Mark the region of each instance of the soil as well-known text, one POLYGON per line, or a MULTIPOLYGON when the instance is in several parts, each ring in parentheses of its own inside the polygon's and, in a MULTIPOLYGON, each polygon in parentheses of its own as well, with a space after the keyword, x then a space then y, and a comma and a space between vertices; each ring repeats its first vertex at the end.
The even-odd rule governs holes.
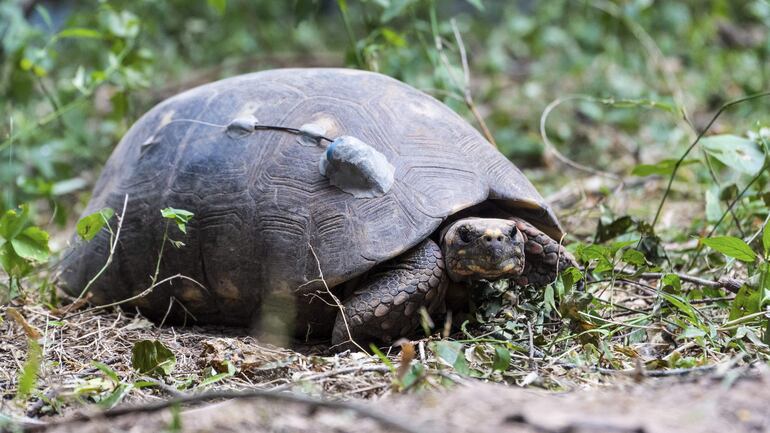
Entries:
POLYGON ((72 422, 49 427, 43 432, 139 432, 162 431, 203 432, 382 432, 409 430, 419 432, 525 432, 529 433, 632 432, 757 432, 770 431, 770 373, 754 373, 739 379, 704 377, 694 380, 671 379, 649 380, 639 384, 625 383, 606 389, 579 390, 563 393, 556 393, 482 383, 442 391, 411 394, 397 394, 375 401, 359 402, 355 406, 371 410, 407 427, 386 426, 356 410, 325 409, 306 403, 287 403, 270 399, 232 400, 179 411, 176 424, 171 410, 148 413, 131 413, 111 419, 97 417, 87 422, 72 422))

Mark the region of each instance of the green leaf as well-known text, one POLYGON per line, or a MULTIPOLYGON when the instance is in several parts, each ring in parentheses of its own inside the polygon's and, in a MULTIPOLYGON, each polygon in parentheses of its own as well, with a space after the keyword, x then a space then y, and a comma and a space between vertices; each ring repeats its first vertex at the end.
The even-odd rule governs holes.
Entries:
POLYGON ((112 10, 106 10, 102 18, 103 20, 103 25, 114 35, 120 38, 129 39, 133 39, 138 35, 140 27, 140 21, 136 15, 126 10, 124 10, 119 13, 112 10))
POLYGON ((76 228, 78 235, 84 240, 89 241, 93 239, 96 235, 108 222, 114 214, 114 210, 111 208, 104 208, 96 212, 81 218, 78 222, 76 228))
POLYGON ((492 368, 499 371, 503 371, 507 370, 510 365, 511 357, 510 351, 506 348, 502 346, 495 346, 495 355, 492 368))
MULTIPOLYGON (((678 160, 674 159, 666 159, 654 164, 641 164, 634 167, 631 174, 639 177, 654 175, 668 175, 672 174, 678 160)), ((680 165, 680 167, 698 162, 697 160, 684 160, 680 165)))
POLYGON ((24 400, 31 394, 35 387, 37 380, 37 375, 40 368, 42 357, 42 350, 38 343, 32 340, 29 340, 28 345, 28 352, 27 361, 25 362, 18 380, 18 388, 16 398, 20 400, 24 400))
POLYGON ((623 252, 622 259, 625 262, 637 266, 642 266, 646 264, 646 260, 644 254, 638 250, 632 249, 628 249, 623 252))
POLYGON ((554 295, 554 284, 548 284, 544 290, 544 314, 546 315, 550 314, 551 311, 556 310, 556 307, 554 295))
POLYGON ((39 262, 43 262, 47 261, 50 253, 48 242, 49 237, 48 233, 36 227, 28 227, 15 237, 10 242, 18 256, 28 260, 39 262))
POLYGON ((739 290, 738 293, 732 303, 728 317, 728 322, 742 317, 746 315, 758 312, 760 308, 760 291, 744 284, 739 290))
POLYGON ((770 224, 768 224, 764 227, 762 242, 763 240, 763 248, 765 256, 766 257, 770 258, 770 224))
POLYGON ((406 46, 407 42, 402 36, 392 29, 386 27, 382 27, 381 31, 383 38, 390 44, 397 47, 402 47, 406 46))
POLYGON ((27 262, 27 261, 17 255, 11 243, 9 242, 0 246, 0 265, 7 274, 13 277, 19 278, 23 276, 32 269, 27 262))
POLYGON ((482 12, 485 10, 482 0, 466 0, 469 4, 476 8, 478 11, 482 12))
POLYGON ((199 386, 204 386, 212 384, 226 378, 234 376, 237 370, 235 366, 229 361, 224 361, 227 367, 227 371, 225 372, 210 375, 204 378, 199 384, 199 386))
POLYGON ((595 242, 600 243, 610 240, 626 233, 633 227, 634 221, 632 217, 628 216, 624 216, 606 223, 601 218, 599 221, 598 226, 596 231, 595 242))
POLYGON ((216 14, 222 15, 225 13, 227 6, 227 0, 208 0, 208 5, 218 13, 216 14))
POLYGON ((689 326, 677 337, 682 339, 689 338, 693 338, 702 337, 706 335, 706 332, 699 328, 693 326, 689 326))
POLYGON ((0 219, 0 237, 9 240, 13 238, 19 234, 27 223, 29 218, 29 209, 27 205, 21 205, 19 213, 15 210, 7 210, 0 219))
POLYGON ((101 371, 116 384, 120 383, 120 379, 117 373, 111 368, 105 364, 101 362, 97 361, 92 361, 91 364, 95 367, 101 371))
POLYGON ((74 27, 65 29, 58 33, 58 38, 74 38, 97 39, 102 39, 103 35, 98 31, 92 29, 86 28, 82 28, 74 27))
POLYGON ((110 394, 108 397, 98 402, 98 406, 105 410, 111 409, 121 402, 135 386, 131 385, 133 384, 119 383, 116 387, 110 394))
POLYGON ((186 225, 194 215, 193 213, 186 210, 169 207, 161 210, 161 213, 164 218, 170 219, 175 221, 180 231, 186 234, 186 225))
POLYGON ((722 206, 719 197, 719 187, 714 186, 708 189, 705 194, 705 212, 707 221, 711 222, 715 222, 719 220, 723 212, 722 206))
POLYGON ((704 238, 700 239, 704 244, 717 251, 729 257, 731 257, 744 262, 750 263, 756 261, 756 255, 752 249, 741 239, 730 236, 720 236, 722 237, 704 238))
POLYGON ((470 375, 470 369, 465 358, 463 344, 455 341, 437 341, 434 346, 434 350, 439 358, 454 368, 457 373, 465 376, 470 375))
POLYGON ((681 312, 685 314, 692 320, 698 322, 697 313, 694 307, 685 299, 680 296, 664 292, 660 292, 660 296, 673 305, 677 309, 681 312))
POLYGON ((561 290, 559 290, 559 295, 564 295, 565 291, 573 288, 575 284, 583 278, 583 276, 579 269, 573 267, 569 267, 561 272, 560 278, 562 285, 561 290))
POLYGON ((162 342, 155 340, 143 340, 134 344, 132 351, 132 366, 138 373, 145 374, 152 376, 162 376, 170 374, 173 370, 176 364, 176 357, 162 342))
POLYGON ((670 293, 681 293, 681 280, 679 276, 675 274, 665 274, 661 279, 661 290, 670 293))
POLYGON ((755 142, 749 139, 737 136, 725 134, 726 135, 716 135, 703 138, 700 142, 703 149, 710 155, 714 157, 727 166, 737 171, 751 175, 755 175, 762 169, 765 159, 764 155, 755 142))

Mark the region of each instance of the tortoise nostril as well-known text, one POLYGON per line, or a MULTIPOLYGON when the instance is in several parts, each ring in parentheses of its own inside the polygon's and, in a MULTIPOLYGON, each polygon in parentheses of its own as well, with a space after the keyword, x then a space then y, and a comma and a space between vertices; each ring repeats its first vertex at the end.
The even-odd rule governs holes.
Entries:
POLYGON ((491 242, 492 241, 492 237, 490 236, 485 236, 484 238, 487 242, 491 242))
POLYGON ((503 237, 502 236, 498 236, 497 239, 498 242, 502 242, 503 241, 503 237))

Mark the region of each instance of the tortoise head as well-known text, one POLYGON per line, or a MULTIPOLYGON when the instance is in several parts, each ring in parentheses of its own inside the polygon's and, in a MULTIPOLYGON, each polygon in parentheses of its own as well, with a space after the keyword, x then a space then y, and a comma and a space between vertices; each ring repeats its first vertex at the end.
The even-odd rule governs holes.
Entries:
POLYGON ((485 218, 464 218, 453 223, 444 229, 442 236, 442 250, 450 278, 455 281, 465 281, 481 279, 488 279, 492 280, 520 275, 523 271, 525 262, 524 247, 524 239, 513 221, 503 219, 485 218))

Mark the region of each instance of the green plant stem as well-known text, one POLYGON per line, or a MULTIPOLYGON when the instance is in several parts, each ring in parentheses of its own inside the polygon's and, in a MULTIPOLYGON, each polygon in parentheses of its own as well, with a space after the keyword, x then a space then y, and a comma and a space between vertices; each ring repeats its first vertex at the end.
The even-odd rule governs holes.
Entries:
MULTIPOLYGON (((760 171, 751 180, 730 203, 726 211, 722 213, 719 219, 705 237, 706 238, 710 238, 716 231, 719 226, 731 211, 735 205, 746 193, 749 189, 765 172, 767 165, 766 163, 760 171)), ((688 265, 688 269, 691 268, 699 257, 704 247, 704 243, 699 243, 695 253, 690 261, 688 265)))
POLYGON ((345 29, 356 58, 359 67, 365 67, 363 59, 357 47, 356 38, 353 31, 348 12, 348 8, 346 0, 337 0, 337 4, 342 18, 345 29))
POLYGON ((681 157, 677 160, 669 177, 668 183, 657 209, 655 216, 651 225, 652 229, 654 229, 660 217, 664 205, 671 191, 673 182, 680 167, 689 154, 709 130, 724 111, 733 106, 747 101, 763 97, 770 96, 770 92, 762 92, 729 101, 721 106, 702 131, 698 135, 695 140, 691 143, 681 157))
POLYGON ((94 283, 106 270, 112 262, 119 238, 122 227, 129 197, 127 193, 124 198, 123 208, 115 232, 113 232, 109 225, 109 221, 105 221, 106 225, 110 232, 110 248, 107 260, 94 277, 91 278, 73 303, 73 304, 83 298, 94 283))

